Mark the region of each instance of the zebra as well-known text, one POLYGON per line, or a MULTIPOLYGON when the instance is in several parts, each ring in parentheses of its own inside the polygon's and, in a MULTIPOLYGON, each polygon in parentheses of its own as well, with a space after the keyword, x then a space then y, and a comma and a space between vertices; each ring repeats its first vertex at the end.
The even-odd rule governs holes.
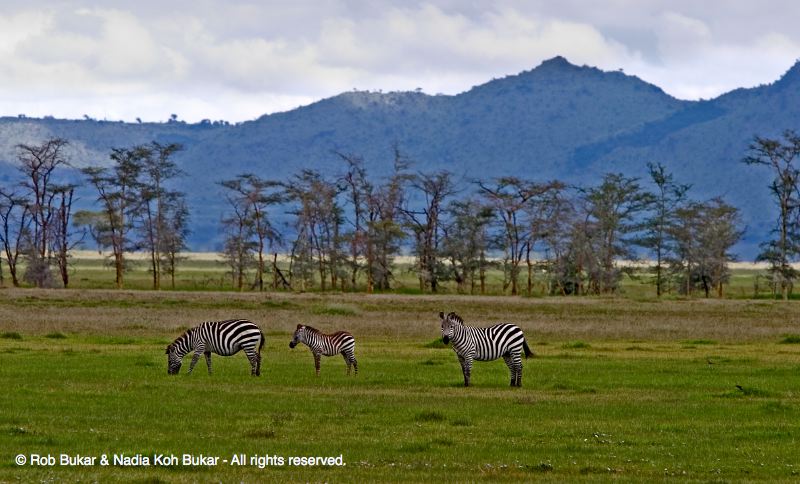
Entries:
POLYGON ((452 311, 446 315, 440 311, 443 342, 447 344, 452 340, 452 346, 457 355, 461 365, 464 378, 464 386, 469 387, 473 360, 484 361, 494 360, 502 356, 511 373, 510 386, 522 387, 522 363, 521 354, 524 349, 526 358, 533 354, 525 340, 522 330, 515 325, 506 323, 499 324, 484 328, 473 327, 465 325, 463 319, 452 311))
POLYGON ((341 353, 347 366, 347 375, 350 375, 351 365, 354 369, 357 376, 358 372, 358 367, 354 352, 355 343, 355 339, 349 332, 339 331, 332 334, 324 334, 318 330, 310 326, 298 324, 291 341, 288 347, 293 348, 299 343, 304 343, 309 347, 313 355, 315 364, 316 375, 319 376, 320 372, 320 355, 331 356, 341 353))
POLYGON ((193 328, 189 329, 166 348, 166 353, 168 357, 168 374, 178 374, 182 364, 182 359, 188 352, 195 351, 188 372, 191 373, 201 355, 205 355, 209 374, 212 374, 211 357, 212 352, 222 356, 231 356, 243 349, 251 365, 251 375, 260 376, 261 357, 260 353, 265 341, 264 335, 258 326, 249 320, 241 319, 233 320, 205 322, 193 328))

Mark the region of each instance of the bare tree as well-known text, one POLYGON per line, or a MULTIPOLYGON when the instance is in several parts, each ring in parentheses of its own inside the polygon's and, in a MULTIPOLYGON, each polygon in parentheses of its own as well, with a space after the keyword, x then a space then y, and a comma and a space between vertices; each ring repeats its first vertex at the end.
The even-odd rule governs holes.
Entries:
POLYGON ((770 168, 774 177, 769 187, 779 210, 776 226, 773 230, 776 238, 761 244, 761 252, 756 260, 770 262, 770 276, 774 285, 780 287, 782 298, 787 301, 792 290, 793 282, 799 275, 790 263, 800 255, 800 224, 798 224, 798 213, 800 209, 800 147, 800 137, 793 130, 787 130, 783 135, 783 139, 770 139, 756 136, 749 148, 749 153, 742 162, 751 165, 761 165, 770 168))
POLYGON ((2 243, 13 285, 19 288, 20 280, 18 272, 18 263, 24 251, 24 243, 30 236, 31 215, 28 200, 14 191, 8 191, 0 190, 0 222, 2 226, 2 232, 0 232, 0 239, 2 243))
MULTIPOLYGON (((358 274, 361 268, 360 258, 368 257, 367 267, 371 268, 373 264, 372 258, 368 256, 368 236, 368 228, 370 224, 370 216, 369 201, 373 194, 372 184, 368 181, 363 159, 356 155, 346 155, 342 153, 335 152, 347 165, 347 171, 340 177, 340 182, 344 187, 344 191, 352 210, 352 217, 349 222, 352 228, 350 232, 344 233, 343 237, 350 242, 349 262, 350 276, 350 289, 356 289, 358 274)), ((372 282, 372 273, 369 269, 367 273, 368 281, 368 292, 371 292, 372 282)))
POLYGON ((226 199, 229 204, 231 211, 222 221, 225 238, 223 245, 223 257, 230 270, 233 288, 243 291, 247 270, 253 265, 253 250, 255 246, 253 239, 253 225, 251 221, 251 206, 247 204, 242 204, 239 198, 227 194, 226 199))
POLYGON ((53 233, 51 237, 51 249, 57 264, 63 287, 68 287, 69 283, 69 260, 71 250, 82 242, 83 237, 75 239, 70 228, 72 213, 74 194, 76 187, 75 185, 63 185, 52 188, 56 198, 55 209, 55 217, 53 225, 53 233))
POLYGON ((65 149, 68 143, 64 138, 52 138, 38 145, 17 144, 19 168, 23 176, 22 186, 28 190, 30 199, 29 206, 32 225, 31 241, 26 276, 29 281, 38 287, 48 286, 52 284, 52 275, 50 271, 50 241, 53 236, 52 226, 55 222, 57 209, 53 206, 56 195, 53 176, 58 167, 67 164, 65 149))
POLYGON ((455 190, 450 172, 442 171, 430 174, 421 173, 410 178, 410 187, 416 190, 425 201, 416 209, 409 208, 408 204, 401 208, 407 226, 414 235, 420 291, 424 291, 428 286, 435 294, 438 289, 438 283, 443 271, 440 256, 440 241, 442 229, 441 213, 444 208, 446 199, 454 194, 455 190))

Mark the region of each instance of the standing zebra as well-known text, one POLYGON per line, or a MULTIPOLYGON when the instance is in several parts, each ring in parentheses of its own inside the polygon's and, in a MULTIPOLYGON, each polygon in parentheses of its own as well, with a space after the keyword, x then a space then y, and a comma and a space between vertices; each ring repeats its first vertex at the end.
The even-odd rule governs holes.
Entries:
POLYGON ((358 367, 354 352, 355 341, 353 336, 349 333, 344 331, 339 331, 329 335, 325 334, 310 326, 298 324, 291 341, 288 347, 293 348, 299 343, 305 343, 310 349, 314 357, 316 375, 319 376, 320 372, 320 355, 331 356, 341 353, 347 365, 347 374, 350 376, 351 366, 354 368, 356 376, 358 372, 358 367))
POLYGON ((168 356, 168 374, 177 374, 180 370, 183 358, 188 352, 195 351, 189 369, 190 374, 201 356, 205 354, 209 375, 212 371, 211 358, 212 352, 222 356, 231 356, 243 349, 250 363, 252 376, 260 376, 261 357, 260 353, 265 341, 263 333, 257 325, 247 320, 241 319, 214 322, 205 322, 188 330, 165 349, 168 356))
POLYGON ((442 334, 444 343, 452 342, 452 346, 457 355, 461 365, 464 378, 464 385, 469 387, 473 360, 484 361, 494 360, 502 356, 511 373, 511 386, 521 387, 522 375, 522 363, 521 354, 524 349, 526 358, 533 354, 525 340, 522 330, 515 325, 504 323, 485 328, 466 326, 462 318, 453 312, 446 314, 440 312, 442 334))

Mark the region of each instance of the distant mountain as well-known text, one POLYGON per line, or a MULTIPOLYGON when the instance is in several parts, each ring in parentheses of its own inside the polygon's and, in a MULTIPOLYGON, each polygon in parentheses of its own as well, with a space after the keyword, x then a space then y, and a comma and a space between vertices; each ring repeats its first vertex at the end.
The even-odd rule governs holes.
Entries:
POLYGON ((212 123, 187 124, 180 122, 140 124, 87 120, 0 118, 0 181, 13 178, 14 144, 39 141, 53 135, 71 140, 77 164, 105 163, 110 148, 152 141, 181 142, 187 148, 175 158, 189 175, 180 184, 189 194, 195 224, 191 242, 194 250, 214 250, 219 242, 218 222, 225 207, 214 182, 250 171, 268 178, 284 178, 306 166, 335 174, 342 166, 333 151, 362 155, 372 174, 384 174, 391 168, 391 146, 396 142, 420 170, 448 169, 467 178, 487 178, 509 173, 533 179, 560 179, 572 183, 591 183, 610 171, 645 177, 647 162, 662 162, 681 182, 693 184, 694 197, 722 196, 742 210, 748 227, 748 239, 738 247, 742 258, 752 258, 775 215, 767 193, 768 171, 740 163, 754 135, 773 136, 788 128, 800 130, 800 64, 793 66, 778 82, 750 89, 739 89, 708 101, 680 101, 634 76, 571 64, 558 56, 529 71, 492 81, 455 96, 432 96, 417 92, 349 92, 286 112, 262 116, 256 120, 235 125, 212 123))

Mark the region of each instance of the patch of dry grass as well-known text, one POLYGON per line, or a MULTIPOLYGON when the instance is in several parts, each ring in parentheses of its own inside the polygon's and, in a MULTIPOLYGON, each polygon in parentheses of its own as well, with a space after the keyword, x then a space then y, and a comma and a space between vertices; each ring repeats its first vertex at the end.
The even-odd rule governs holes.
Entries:
POLYGON ((622 298, 550 298, 542 299, 510 297, 332 294, 328 295, 312 294, 203 292, 149 292, 141 291, 4 289, 0 294, 0 332, 42 335, 54 333, 91 333, 112 336, 169 337, 203 321, 236 318, 248 318, 258 323, 267 334, 289 334, 298 323, 310 324, 325 331, 348 330, 359 336, 381 339, 428 342, 439 335, 438 311, 457 311, 469 324, 486 325, 502 322, 512 322, 522 327, 531 342, 563 341, 709 341, 720 342, 779 341, 800 326, 800 302, 736 300, 653 300, 639 301, 622 298))

